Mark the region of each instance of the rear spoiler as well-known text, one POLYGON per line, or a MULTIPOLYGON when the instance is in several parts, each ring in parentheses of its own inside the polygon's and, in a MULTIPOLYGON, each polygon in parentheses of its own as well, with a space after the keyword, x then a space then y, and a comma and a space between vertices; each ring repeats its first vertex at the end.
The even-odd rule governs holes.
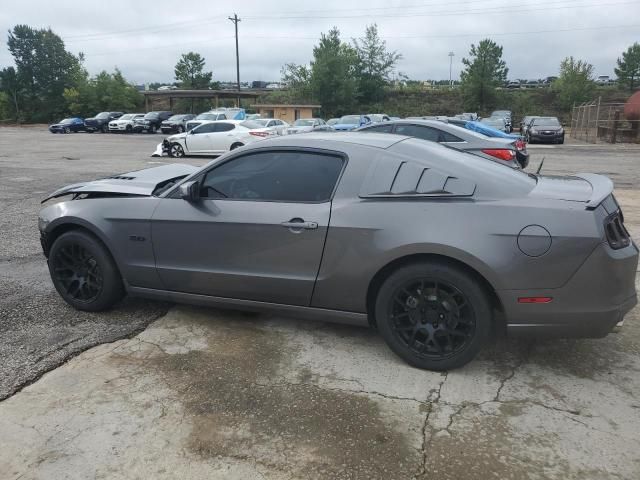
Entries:
POLYGON ((612 181, 608 177, 601 175, 589 173, 583 173, 575 175, 575 176, 588 182, 592 188, 592 195, 586 206, 586 209, 591 210, 595 209, 599 205, 610 195, 613 193, 614 185, 612 181))

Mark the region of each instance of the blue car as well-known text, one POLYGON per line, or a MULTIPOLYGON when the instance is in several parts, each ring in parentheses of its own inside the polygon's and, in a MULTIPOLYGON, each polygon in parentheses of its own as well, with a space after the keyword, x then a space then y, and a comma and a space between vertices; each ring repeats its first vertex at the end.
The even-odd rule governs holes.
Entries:
POLYGON ((477 121, 468 121, 463 125, 466 129, 477 132, 489 137, 500 138, 506 138, 517 139, 521 137, 518 135, 505 133, 504 131, 499 130, 477 121))
POLYGON ((337 131, 350 131, 371 123, 371 119, 365 115, 346 115, 341 117, 337 124, 333 124, 333 129, 337 131))
POLYGON ((58 123, 50 125, 48 130, 52 133, 76 133, 80 131, 86 131, 86 130, 83 118, 74 117, 66 118, 62 120, 58 123))

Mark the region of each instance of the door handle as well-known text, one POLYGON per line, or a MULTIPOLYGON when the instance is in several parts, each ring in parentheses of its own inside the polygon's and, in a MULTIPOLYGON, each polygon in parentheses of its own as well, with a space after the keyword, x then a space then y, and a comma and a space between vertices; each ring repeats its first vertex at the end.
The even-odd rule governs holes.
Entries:
POLYGON ((282 222, 280 225, 283 227, 288 228, 292 230, 298 230, 307 229, 309 230, 318 228, 318 222, 308 222, 301 219, 293 219, 287 222, 282 222))

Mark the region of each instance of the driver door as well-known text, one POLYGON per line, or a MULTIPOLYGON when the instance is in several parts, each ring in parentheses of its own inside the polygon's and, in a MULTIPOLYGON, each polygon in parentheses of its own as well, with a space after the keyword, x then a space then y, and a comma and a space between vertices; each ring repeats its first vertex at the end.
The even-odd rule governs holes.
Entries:
POLYGON ((345 162, 341 156, 324 152, 260 150, 235 157, 221 164, 215 165, 199 178, 201 198, 197 201, 188 201, 178 197, 162 199, 152 218, 152 231, 157 271, 167 290, 222 297, 305 306, 309 305, 320 264, 330 216, 332 195, 345 162))
POLYGON ((214 135, 216 124, 214 123, 205 123, 189 131, 185 137, 185 143, 189 153, 208 153, 212 148, 211 136, 214 135))

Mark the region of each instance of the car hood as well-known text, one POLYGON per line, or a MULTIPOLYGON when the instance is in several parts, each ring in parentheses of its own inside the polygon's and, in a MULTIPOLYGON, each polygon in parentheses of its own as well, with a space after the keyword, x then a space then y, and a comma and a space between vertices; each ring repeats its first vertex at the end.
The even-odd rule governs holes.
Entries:
POLYGON ((41 204, 51 199, 70 194, 99 193, 150 196, 161 183, 171 180, 176 180, 187 176, 197 171, 197 167, 184 164, 172 164, 115 175, 97 180, 73 184, 56 190, 42 200, 41 204))
POLYGON ((586 203, 585 208, 594 208, 598 205, 609 195, 613 192, 613 183, 609 178, 602 175, 584 173, 571 176, 539 176, 537 179, 537 185, 529 194, 530 197, 559 200, 581 202, 586 203))
POLYGON ((70 126, 71 124, 56 123, 54 124, 49 125, 50 129, 52 127, 61 127, 70 126))

